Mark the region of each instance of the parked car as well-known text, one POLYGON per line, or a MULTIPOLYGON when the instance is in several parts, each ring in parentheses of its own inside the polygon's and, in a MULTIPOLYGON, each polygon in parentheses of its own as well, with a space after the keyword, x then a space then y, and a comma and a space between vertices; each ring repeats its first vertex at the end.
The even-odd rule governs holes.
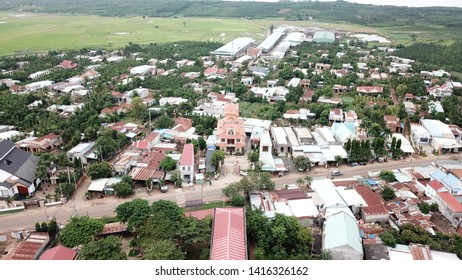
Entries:
POLYGON ((364 162, 360 162, 359 165, 366 165, 368 163, 364 162))
POLYGON ((334 170, 332 171, 331 172, 331 176, 341 176, 342 174, 342 172, 338 170, 334 170))
POLYGON ((352 167, 359 165, 355 162, 351 162, 348 164, 352 167))
POLYGON ((248 173, 245 171, 241 171, 240 170, 239 175, 244 176, 248 176, 248 173))
POLYGON ((164 185, 163 187, 162 185, 160 189, 162 193, 164 193, 168 191, 168 187, 164 185))

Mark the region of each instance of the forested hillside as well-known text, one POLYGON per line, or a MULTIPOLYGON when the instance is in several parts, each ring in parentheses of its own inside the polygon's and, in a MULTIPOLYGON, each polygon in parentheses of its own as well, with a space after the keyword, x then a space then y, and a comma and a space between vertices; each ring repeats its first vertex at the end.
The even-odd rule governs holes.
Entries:
POLYGON ((443 68, 447 71, 454 71, 462 73, 462 41, 456 41, 456 42, 448 46, 432 44, 418 43, 412 45, 408 47, 400 49, 399 51, 395 52, 396 56, 412 59, 421 64, 422 64, 422 67, 429 69, 443 68))

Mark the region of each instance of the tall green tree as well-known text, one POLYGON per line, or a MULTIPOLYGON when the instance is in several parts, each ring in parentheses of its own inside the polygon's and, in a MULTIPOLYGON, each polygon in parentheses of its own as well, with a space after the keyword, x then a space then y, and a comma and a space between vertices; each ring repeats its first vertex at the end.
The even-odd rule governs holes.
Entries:
POLYGON ((94 163, 89 166, 88 172, 88 176, 93 180, 95 180, 101 178, 108 178, 112 177, 112 169, 109 163, 107 162, 101 162, 99 163, 94 163))
POLYGON ((67 247, 72 248, 79 245, 86 244, 93 240, 94 235, 102 231, 104 227, 104 223, 98 220, 90 218, 86 216, 79 216, 71 218, 70 222, 61 230, 60 239, 61 244, 67 247))
POLYGON ((122 251, 122 242, 120 238, 112 236, 104 238, 94 241, 92 241, 84 245, 79 255, 79 260, 126 260, 127 258, 126 254, 122 251))

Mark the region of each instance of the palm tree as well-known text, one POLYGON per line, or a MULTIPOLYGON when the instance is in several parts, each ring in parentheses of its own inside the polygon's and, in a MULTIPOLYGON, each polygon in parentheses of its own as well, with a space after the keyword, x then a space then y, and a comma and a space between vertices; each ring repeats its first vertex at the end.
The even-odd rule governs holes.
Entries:
POLYGON ((14 200, 12 196, 8 196, 6 199, 6 202, 8 207, 13 204, 14 200))
POLYGON ((309 187, 310 186, 312 181, 312 177, 308 176, 307 175, 304 179, 306 183, 307 187, 309 187))
POLYGON ((297 183, 300 188, 303 183, 304 185, 305 180, 303 178, 298 178, 300 179, 297 179, 296 183, 297 183))

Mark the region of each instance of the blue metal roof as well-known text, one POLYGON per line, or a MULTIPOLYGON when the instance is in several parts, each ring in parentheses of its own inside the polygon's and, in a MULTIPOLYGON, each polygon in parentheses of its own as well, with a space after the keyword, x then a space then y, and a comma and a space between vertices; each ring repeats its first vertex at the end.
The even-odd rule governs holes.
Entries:
POLYGON ((371 179, 367 179, 367 183, 371 186, 378 185, 378 182, 374 181, 376 180, 371 179))

